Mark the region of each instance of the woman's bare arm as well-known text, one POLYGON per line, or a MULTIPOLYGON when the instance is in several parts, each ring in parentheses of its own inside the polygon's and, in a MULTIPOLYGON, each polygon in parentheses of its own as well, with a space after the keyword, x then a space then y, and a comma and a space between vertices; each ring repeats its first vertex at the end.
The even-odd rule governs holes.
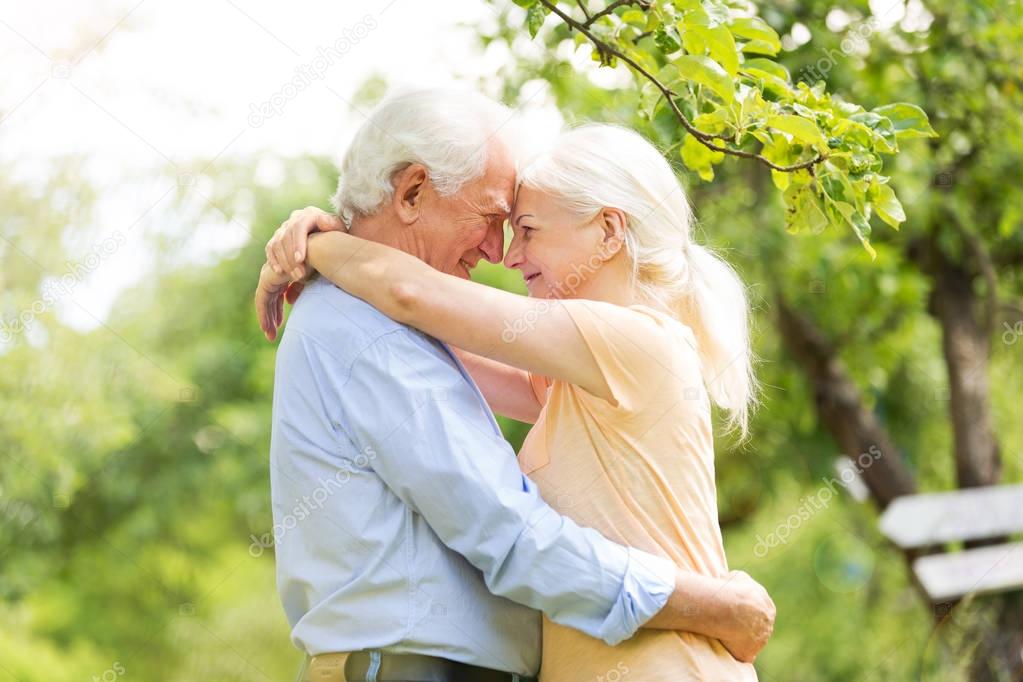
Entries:
POLYGON ((601 398, 612 400, 611 392, 592 354, 563 304, 557 300, 535 299, 511 293, 439 272, 417 258, 393 248, 338 232, 311 234, 308 246, 308 263, 335 284, 372 305, 391 318, 414 327, 451 345, 513 367, 574 384, 601 398))
POLYGON ((538 417, 541 407, 531 386, 528 372, 458 348, 451 348, 475 381, 493 412, 523 422, 533 424, 538 417))

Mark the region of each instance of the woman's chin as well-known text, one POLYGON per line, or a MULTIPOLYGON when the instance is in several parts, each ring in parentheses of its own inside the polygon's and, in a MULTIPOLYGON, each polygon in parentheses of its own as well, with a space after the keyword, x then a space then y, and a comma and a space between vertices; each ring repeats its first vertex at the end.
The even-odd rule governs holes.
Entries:
POLYGON ((542 282, 542 276, 537 274, 523 280, 529 296, 533 298, 549 298, 549 292, 542 282))

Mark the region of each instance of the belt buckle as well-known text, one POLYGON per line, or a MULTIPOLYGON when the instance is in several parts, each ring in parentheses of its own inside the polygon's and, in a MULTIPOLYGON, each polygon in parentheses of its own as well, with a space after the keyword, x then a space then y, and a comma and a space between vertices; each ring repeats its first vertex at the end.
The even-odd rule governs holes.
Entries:
POLYGON ((311 657, 305 676, 306 682, 347 682, 345 675, 345 666, 349 653, 329 653, 311 657))

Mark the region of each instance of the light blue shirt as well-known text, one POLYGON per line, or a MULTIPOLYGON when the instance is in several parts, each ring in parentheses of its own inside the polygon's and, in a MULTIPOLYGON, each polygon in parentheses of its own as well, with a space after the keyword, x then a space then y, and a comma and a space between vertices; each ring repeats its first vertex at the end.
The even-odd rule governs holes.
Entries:
POLYGON ((426 654, 525 675, 535 675, 540 664, 540 609, 553 620, 614 644, 629 637, 664 605, 674 586, 675 566, 665 559, 616 544, 558 514, 542 501, 535 486, 519 470, 516 459, 474 382, 443 343, 394 321, 323 279, 310 283, 293 309, 277 353, 271 449, 271 485, 278 588, 296 646, 309 654, 370 649, 426 654))

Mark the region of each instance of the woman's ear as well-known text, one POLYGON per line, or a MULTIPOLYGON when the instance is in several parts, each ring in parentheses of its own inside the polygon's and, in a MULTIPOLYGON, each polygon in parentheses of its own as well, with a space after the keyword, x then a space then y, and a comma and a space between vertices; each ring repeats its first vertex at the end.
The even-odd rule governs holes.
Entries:
POLYGON ((602 258, 607 261, 621 251, 625 244, 627 225, 627 218, 622 210, 615 208, 603 208, 598 218, 599 224, 603 230, 603 237, 600 248, 602 258))
POLYGON ((414 163, 396 173, 393 180, 394 192, 392 199, 394 209, 400 220, 406 224, 412 224, 419 218, 423 200, 429 179, 427 169, 421 164, 414 163))

